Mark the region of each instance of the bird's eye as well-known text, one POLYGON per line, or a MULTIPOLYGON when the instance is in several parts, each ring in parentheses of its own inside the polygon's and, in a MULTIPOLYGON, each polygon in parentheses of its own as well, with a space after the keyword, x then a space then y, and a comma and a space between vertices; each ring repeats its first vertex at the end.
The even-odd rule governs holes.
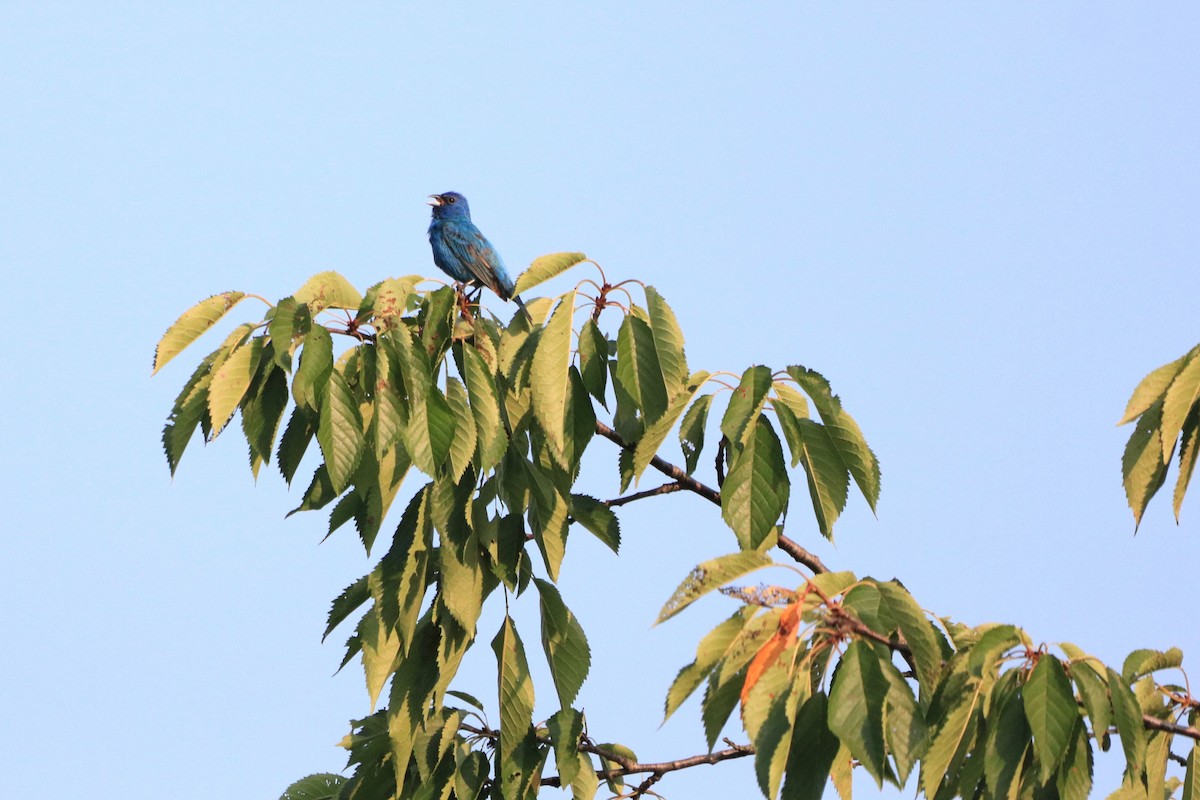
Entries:
POLYGON ((452 196, 450 196, 445 199, 448 203, 452 204, 456 202, 456 198, 452 196))

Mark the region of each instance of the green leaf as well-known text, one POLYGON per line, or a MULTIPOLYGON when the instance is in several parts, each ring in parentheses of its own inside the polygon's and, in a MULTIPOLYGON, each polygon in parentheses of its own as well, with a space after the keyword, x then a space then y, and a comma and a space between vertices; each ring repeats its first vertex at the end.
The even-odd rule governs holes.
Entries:
POLYGON ((721 493, 722 517, 735 533, 742 549, 753 549, 760 546, 776 526, 787 505, 790 487, 779 440, 768 420, 760 415, 755 419, 753 431, 745 437, 745 442, 735 456, 721 493))
POLYGON ((618 352, 615 377, 620 385, 634 400, 645 423, 653 422, 664 414, 668 406, 668 395, 651 328, 644 320, 632 315, 627 315, 618 332, 618 352))
POLYGON ((162 441, 170 472, 174 475, 186 447, 192 438, 197 426, 206 417, 208 406, 208 390, 212 376, 211 368, 215 354, 205 358, 193 373, 176 399, 162 434, 162 441))
POLYGON ((335 493, 341 493, 348 484, 362 456, 365 445, 362 420, 357 402, 344 376, 334 369, 326 382, 325 395, 321 403, 320 418, 316 434, 335 493))
POLYGON ((842 462, 838 456, 828 430, 825 426, 808 419, 799 419, 796 426, 801 446, 799 460, 805 468, 809 492, 820 531, 823 535, 832 540, 833 525, 845 506, 848 494, 848 475, 842 462))
POLYGON ((710 394, 699 397, 686 412, 680 425, 679 436, 682 450, 684 455, 686 472, 690 475, 694 472, 704 445, 706 424, 709 410, 714 396, 710 394))
POLYGON ((325 390, 325 384, 333 368, 332 339, 328 330, 319 324, 312 327, 305 337, 299 365, 293 378, 292 391, 296 404, 310 411, 316 412, 319 408, 319 402, 325 390))
POLYGON ((546 727, 555 750, 555 758, 561 784, 563 788, 575 782, 581 770, 590 768, 590 761, 581 757, 578 747, 583 733, 584 718, 582 713, 570 707, 563 707, 547 720, 546 727))
POLYGON ((1025 767, 1025 758, 1031 742, 1031 732, 1026 718, 1025 707, 1019 694, 1013 692, 1002 705, 989 716, 989 728, 984 757, 986 781, 992 796, 998 800, 1016 800, 1025 767))
POLYGON ((1109 697, 1106 677, 1101 677, 1088 665, 1081 662, 1071 664, 1071 674, 1091 724, 1093 734, 1103 750, 1108 750, 1108 730, 1112 722, 1112 708, 1109 697))
POLYGON ((283 370, 278 368, 273 361, 267 360, 261 364, 259 372, 252 384, 242 405, 242 425, 249 447, 252 473, 256 479, 260 465, 269 460, 283 412, 287 405, 289 396, 286 376, 283 370))
POLYGON ((190 344, 215 324, 231 309, 246 296, 243 292, 231 291, 209 297, 186 311, 170 326, 157 345, 152 367, 152 375, 158 371, 190 344))
POLYGON ((1175 668, 1181 666, 1183 658, 1183 653, 1179 648, 1173 647, 1166 651, 1161 651, 1150 649, 1141 649, 1131 652, 1124 661, 1121 674, 1123 680, 1129 685, 1141 677, 1159 670, 1175 668))
POLYGON ((362 657, 371 710, 374 711, 376 702, 383 688, 396 667, 396 658, 400 651, 401 645, 399 638, 383 624, 377 609, 372 607, 363 618, 357 631, 362 642, 362 657))
POLYGON ((477 435, 473 413, 469 405, 467 391, 461 382, 454 378, 448 378, 446 388, 447 392, 446 397, 455 421, 455 434, 451 442, 449 456, 450 475, 453 480, 458 481, 472 461, 476 451, 477 435))
POLYGON ((1093 760, 1091 742, 1081 720, 1077 719, 1074 724, 1071 745, 1065 757, 1057 778, 1057 788, 1059 796, 1062 800, 1087 800, 1090 796, 1093 778, 1093 760))
POLYGON ((874 514, 880 490, 880 469, 878 460, 868 445, 857 423, 843 408, 837 395, 832 394, 828 381, 818 373, 800 366, 789 366, 787 371, 812 399, 827 430, 832 447, 842 465, 854 479, 874 514))
MULTIPOLYGON (((388 278, 373 287, 374 295, 370 313, 372 322, 380 333, 393 329, 402 323, 402 318, 408 309, 409 301, 415 290, 414 284, 408 280, 397 278, 388 278)), ((371 300, 372 292, 368 292, 368 297, 363 301, 371 300)), ((360 307, 360 312, 364 310, 360 307)))
POLYGON ((456 769, 454 779, 454 791, 456 800, 478 800, 488 777, 488 766, 487 757, 481 750, 463 750, 456 753, 456 769))
POLYGON ((1171 383, 1164 396, 1161 428, 1162 460, 1168 463, 1187 416, 1200 407, 1200 351, 1194 350, 1186 357, 1187 361, 1171 383))
POLYGON ((742 705, 743 725, 750 737, 755 748, 755 769, 760 789, 767 798, 777 797, 787 761, 797 707, 809 694, 808 687, 802 683, 796 684, 792 681, 797 671, 796 654, 802 645, 793 638, 761 672, 748 691, 742 705))
POLYGON ((671 596, 661 610, 655 624, 663 623, 683 610, 697 599, 727 583, 753 571, 772 565, 772 559, 766 554, 756 551, 744 551, 719 557, 702 563, 692 570, 671 596))
POLYGON ((854 641, 848 647, 842 657, 830 691, 828 717, 829 728, 847 745, 854 756, 875 780, 877 787, 881 788, 885 770, 885 760, 883 730, 883 702, 889 688, 880 668, 880 658, 873 647, 861 641, 854 641))
POLYGON ((964 751, 975 734, 976 712, 983 681, 969 679, 960 681, 960 685, 945 698, 944 708, 932 719, 932 729, 929 746, 922 761, 921 788, 928 797, 934 797, 956 760, 961 760, 964 751))
POLYGON ((1027 679, 1023 691, 1025 715, 1033 735, 1034 749, 1040 768, 1040 781, 1047 782, 1060 765, 1069 746, 1073 723, 1077 716, 1076 706, 1069 681, 1059 660, 1050 654, 1043 653, 1027 679))
POLYGON ((923 713, 917 703, 910 685, 890 659, 881 658, 879 662, 882 673, 888 684, 888 691, 883 710, 883 722, 885 743, 895 762, 898 785, 903 786, 917 761, 923 754, 927 745, 928 732, 923 713))
POLYGON ((573 252, 561 252, 537 257, 530 265, 518 278, 515 285, 514 294, 520 294, 556 276, 587 259, 583 253, 573 252))
POLYGON ((273 346, 273 358, 280 369, 291 372, 291 351, 294 340, 305 335, 311 327, 311 319, 308 307, 302 304, 298 304, 294 297, 288 297, 279 301, 271 313, 268 328, 268 333, 273 346))
POLYGON ((1200 414, 1194 414, 1185 423, 1182 429, 1178 473, 1173 499, 1173 508, 1177 525, 1180 518, 1181 505, 1194 472, 1197 461, 1197 440, 1200 436, 1200 414))
POLYGON ((731 398, 721 422, 721 431, 730 442, 736 445, 742 445, 744 438, 749 438, 748 428, 759 416, 765 404, 767 395, 771 385, 771 372, 766 366, 752 366, 743 373, 738 387, 733 390, 731 398))
POLYGON ((362 302, 362 296, 343 276, 334 271, 324 271, 313 276, 293 295, 296 301, 307 305, 314 316, 319 312, 327 308, 337 308, 357 310, 362 302))
POLYGON ((725 680, 719 681, 717 672, 711 673, 701 707, 701 712, 708 748, 712 750, 731 713, 738 703, 746 671, 744 667, 739 671, 725 680))
POLYGON ((756 607, 748 605, 742 607, 729 618, 705 635, 698 646, 696 658, 693 662, 680 670, 668 691, 664 711, 664 723, 713 671, 743 629, 746 623, 757 611, 756 607))
POLYGON ((578 620, 565 604, 554 584, 535 578, 534 582, 540 594, 542 641, 561 707, 568 708, 574 701, 588 673, 590 666, 590 650, 585 633, 578 620))
POLYGON ((551 580, 557 580, 565 550, 571 506, 569 497, 556 482, 548 470, 534 468, 529 471, 531 479, 530 521, 535 540, 541 552, 551 580))
POLYGON ((620 541, 620 529, 618 517, 610 508, 594 498, 586 495, 571 494, 571 515, 574 520, 582 525, 615 553, 619 553, 620 541))
POLYGON ((346 588, 333 602, 328 616, 327 625, 322 637, 322 641, 352 613, 371 598, 367 576, 363 576, 346 588))
POLYGON ((1186 770, 1183 786, 1182 800, 1200 800, 1200 742, 1195 742, 1192 747, 1187 757, 1186 770))
POLYGON ((456 433, 455 416, 446 398, 436 387, 430 386, 424 393, 424 400, 415 402, 410 406, 409 424, 405 436, 405 445, 415 465, 428 475, 434 476, 447 459, 456 433))
POLYGON ((692 399, 709 377, 709 373, 701 370, 687 381, 688 385, 675 396, 666 412, 657 420, 647 426, 634 451, 633 468, 635 480, 641 476, 692 399))
POLYGON ((560 453, 565 449, 564 434, 566 406, 571 356, 572 318, 574 312, 575 292, 571 291, 564 295, 539 337, 532 361, 530 375, 534 413, 550 441, 560 453))
POLYGON ((322 508, 338 496, 329 477, 328 468, 323 462, 315 471, 309 486, 306 490, 300 505, 288 513, 288 517, 300 511, 314 510, 322 508))
POLYGON ((1021 632, 1013 625, 998 625, 985 631, 978 641, 971 649, 967 668, 973 677, 980 677, 991 674, 997 665, 999 658, 1012 648, 1023 642, 1021 632))
POLYGON ((1124 425, 1138 417, 1162 399, 1175 378, 1195 351, 1191 351, 1184 356, 1156 369, 1144 378, 1135 389, 1128 403, 1124 414, 1117 425, 1124 425))
POLYGON ((478 350, 470 346, 464 346, 463 351, 464 370, 463 375, 468 391, 471 409, 474 416, 478 445, 478 457, 477 470, 481 475, 492 469, 500 462, 508 445, 508 438, 501 419, 499 400, 493 372, 489 368, 478 350))
POLYGON ((449 525, 455 531, 438 530, 442 535, 437 555, 441 573, 441 600, 447 610, 469 635, 474 635, 475 625, 481 612, 483 600, 483 572, 479 560, 479 544, 476 532, 468 530, 465 519, 460 518, 449 525))
POLYGON ((673 311, 653 286, 646 286, 645 293, 650 324, 665 385, 671 398, 688 387, 690 375, 684 350, 684 338, 673 311))
POLYGON ((208 440, 214 440, 228 423, 242 401, 259 366, 263 351, 264 338, 259 337, 234 349, 214 373, 208 392, 208 409, 213 428, 208 440))
POLYGON ((588 319, 581 329, 578 340, 579 368, 585 387, 596 400, 607 407, 606 393, 607 385, 609 349, 609 342, 594 319, 588 319))
POLYGON ((328 773, 319 773, 307 776, 291 784, 281 796, 279 800, 337 800, 346 781, 344 777, 336 774, 328 773))
POLYGON ((827 783, 831 767, 839 749, 839 739, 828 727, 828 700, 824 692, 816 692, 798 709, 793 729, 782 791, 781 800, 821 800, 827 783))
POLYGON ((316 433, 304 408, 297 406, 293 410, 278 446, 277 453, 277 465, 286 482, 290 485, 307 449, 309 443, 316 433))
POLYGON ((1162 449, 1160 428, 1162 413, 1162 403, 1155 403, 1141 415, 1123 453, 1122 462, 1123 481, 1129 506, 1133 512, 1136 529, 1150 500, 1162 485, 1165 479, 1166 467, 1161 456, 1162 449))
POLYGON ((1146 755, 1147 739, 1140 708, 1137 701, 1129 687, 1118 673, 1108 667, 1106 672, 1114 717, 1127 763, 1126 774, 1140 780, 1146 768, 1146 755))
POLYGON ((531 725, 535 698, 534 689, 522 643, 512 619, 506 614, 501 627, 491 644, 497 659, 498 669, 498 692, 501 723, 499 746, 500 757, 505 758, 514 752, 524 739, 531 725))

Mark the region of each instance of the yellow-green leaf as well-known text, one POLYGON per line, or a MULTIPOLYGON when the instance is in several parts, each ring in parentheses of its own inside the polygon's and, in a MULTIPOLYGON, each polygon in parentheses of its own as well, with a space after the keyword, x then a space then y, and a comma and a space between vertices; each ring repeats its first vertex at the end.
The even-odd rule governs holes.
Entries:
POLYGON ((1142 414, 1163 397, 1175 377, 1195 351, 1191 351, 1184 356, 1154 370, 1141 381, 1133 392, 1118 426, 1126 424, 1142 414))
POLYGON ((1188 415, 1195 412, 1200 403, 1200 356, 1195 355, 1193 350, 1186 363, 1176 376, 1165 393, 1162 413, 1161 434, 1162 460, 1168 462, 1188 415))
POLYGON ((155 373, 216 323, 231 309, 246 296, 244 292, 230 291, 209 297, 182 314, 168 329, 157 345, 152 368, 155 373))
POLYGON ((263 339, 259 337, 236 348, 214 373, 208 394, 209 413, 213 426, 210 440, 216 438, 230 420, 244 397, 257 370, 263 347, 263 339))
POLYGON ((362 296, 348 280, 335 271, 325 271, 311 277, 294 295, 297 302, 307 304, 313 316, 327 308, 337 308, 357 310, 362 302, 362 296))
POLYGON ((530 265, 517 279, 514 294, 520 294, 588 259, 583 253, 573 252, 562 252, 540 256, 535 259, 530 265))
POLYGON ((540 335, 533 357, 530 374, 534 413, 550 441, 561 453, 564 448, 564 430, 567 393, 571 355, 572 318, 574 310, 575 291, 565 294, 540 335))

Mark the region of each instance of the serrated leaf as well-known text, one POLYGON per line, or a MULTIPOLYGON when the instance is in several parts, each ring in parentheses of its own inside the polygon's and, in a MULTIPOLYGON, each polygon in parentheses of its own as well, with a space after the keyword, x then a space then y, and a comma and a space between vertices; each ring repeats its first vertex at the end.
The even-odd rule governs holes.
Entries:
POLYGON ((311 440, 315 434, 308 415, 304 409, 298 406, 293 410, 277 448, 277 465, 286 482, 290 485, 311 440))
POLYGON ((1196 742, 1192 747, 1187 757, 1185 775, 1181 800, 1200 800, 1200 742, 1196 742))
POLYGON ((700 371, 687 380, 687 388, 681 388, 662 417, 647 426, 634 451, 633 468, 635 480, 639 479, 692 399, 707 380, 710 374, 706 371, 700 371))
MULTIPOLYGON (((654 341, 652 330, 647 322, 631 314, 626 316, 618 332, 617 353, 615 372, 616 384, 632 398, 643 422, 650 423, 661 417, 668 407, 668 395, 654 341)), ((623 405, 618 394, 618 408, 623 405)))
POLYGON ((999 800, 1016 800, 1024 769, 1026 753, 1031 745, 1031 732, 1026 718, 1025 707, 1019 694, 1013 693, 989 718, 989 727, 984 756, 986 781, 992 796, 999 800))
POLYGON ((575 292, 571 291, 564 295, 540 334, 533 357, 530 373, 530 389, 532 394, 534 413, 550 441, 561 452, 565 449, 564 434, 566 406, 571 355, 572 317, 574 312, 575 292))
POLYGON ((1108 668, 1106 672, 1114 717, 1127 763, 1126 774, 1140 780, 1146 766, 1146 752, 1147 740, 1140 707, 1130 688, 1114 670, 1108 668))
POLYGON ((468 392, 471 410, 474 417, 478 444, 478 457, 477 470, 481 475, 494 468, 501 460, 508 445, 508 438, 501 419, 498 393, 493 372, 489 368, 480 352, 473 347, 463 346, 464 371, 463 376, 468 392))
POLYGON ((359 406, 344 376, 334 369, 326 382, 324 396, 321 403, 320 418, 316 434, 335 493, 339 494, 348 486, 364 450, 365 440, 359 406))
POLYGON ((456 432, 455 416, 446 398, 436 387, 430 386, 425 390, 423 400, 415 402, 410 406, 409 424, 405 433, 405 445, 415 465, 429 476, 435 476, 448 457, 456 432))
POLYGON ((506 614, 500 629, 492 642, 492 648, 497 658, 498 674, 498 692, 500 715, 500 757, 504 758, 513 753, 523 740, 531 724, 535 699, 533 682, 530 675, 523 645, 512 619, 506 614))
POLYGON ((874 514, 880 491, 880 467, 877 458, 868 445, 857 423, 843 408, 839 396, 832 394, 827 380, 818 373, 800 366, 789 366, 787 371, 812 399, 828 432, 831 444, 838 459, 859 487, 874 514))
POLYGON ((363 618, 358 629, 358 633, 362 643, 362 653, 364 670, 370 702, 370 710, 374 711, 377 700, 384 686, 395 669, 396 657, 400 650, 400 639, 382 623, 378 612, 373 606, 363 618))
POLYGON ((214 373, 208 391, 208 410, 213 426, 209 441, 215 439, 228 423, 244 397, 258 368, 263 350, 264 338, 258 337, 245 344, 235 348, 214 373))
POLYGON ((667 720, 674 712, 699 686, 712 672, 748 621, 758 610, 753 606, 744 606, 729 618, 705 635, 698 645, 696 659, 690 664, 680 670, 668 691, 665 703, 663 722, 667 720))
POLYGON ((263 364, 242 405, 242 427, 249 446, 252 474, 257 478, 259 467, 270 458, 281 419, 289 398, 286 374, 270 360, 263 364))
POLYGON ((311 326, 311 317, 307 306, 297 303, 294 297, 288 297, 279 301, 272 312, 268 326, 268 331, 273 347, 272 354, 276 364, 287 372, 291 372, 291 351, 294 340, 305 335, 311 326))
POLYGON ((1064 759, 1057 778, 1057 790, 1061 800, 1088 800, 1092 789, 1093 771, 1093 758, 1090 740, 1080 719, 1075 721, 1073 728, 1071 745, 1064 759))
POLYGON ((649 320, 662 373, 669 397, 673 398, 675 394, 687 388, 690 375, 684 350, 684 338, 673 311, 653 286, 646 286, 645 291, 649 320))
POLYGON ((703 562, 694 568, 679 586, 665 604, 659 614, 655 624, 663 623, 683 610, 697 599, 727 583, 753 571, 769 566, 773 563, 769 555, 756 551, 742 551, 703 562))
POLYGON ((844 508, 847 500, 849 475, 836 452, 828 430, 825 426, 808 419, 799 419, 796 424, 801 448, 799 459, 804 466, 810 495, 819 529, 826 538, 832 540, 834 523, 844 508))
POLYGON ((728 440, 736 445, 742 444, 744 438, 749 436, 748 429, 759 416, 765 404, 767 395, 771 385, 771 372, 766 366, 752 366, 743 373, 738 387, 733 390, 730 401, 721 422, 721 431, 728 440))
POLYGON ((162 442, 171 475, 174 475, 186 447, 192 438, 197 427, 207 414, 208 406, 208 390, 212 376, 211 368, 215 354, 206 357, 196 369, 177 397, 162 433, 162 442))
POLYGON ((583 253, 573 252, 561 252, 537 257, 530 265, 518 278, 515 285, 514 294, 520 294, 556 276, 587 259, 583 253))
POLYGON ((329 773, 320 773, 307 776, 291 784, 281 796, 279 800, 337 800, 347 779, 340 775, 329 773))
POLYGON ((968 671, 975 677, 981 677, 992 672, 996 668, 998 660, 1004 653, 1022 642, 1021 632, 1013 625, 998 625, 985 631, 976 644, 971 648, 968 664, 968 671))
POLYGON ((322 637, 322 641, 351 614, 371 598, 368 583, 367 576, 363 576, 346 588, 333 602, 327 618, 327 625, 322 637))
POLYGON ((1142 380, 1135 389, 1127 405, 1125 412, 1117 425, 1124 425, 1141 415, 1153 405, 1161 400, 1172 382, 1188 360, 1193 355, 1193 351, 1178 359, 1155 369, 1142 380))
POLYGON ((309 486, 306 490, 300 505, 288 513, 288 517, 300 511, 315 510, 322 508, 337 497, 339 493, 335 491, 329 476, 327 467, 323 462, 315 471, 309 486))
POLYGON ((588 319, 583 325, 578 338, 579 370, 586 388, 593 397, 607 408, 606 396, 609 354, 609 342, 594 319, 588 319))
POLYGON ((336 308, 357 310, 362 302, 362 296, 347 279, 335 271, 325 271, 312 276, 294 295, 296 301, 307 305, 314 316, 319 312, 327 308, 336 308))
POLYGON ((746 435, 744 443, 736 454, 721 493, 722 517, 736 535, 742 549, 758 548, 777 525, 788 503, 790 487, 779 440, 768 420, 760 415, 753 421, 753 429, 746 435))
POLYGON ((1088 665, 1081 662, 1071 664, 1071 676, 1076 686, 1091 724, 1092 732, 1102 749, 1107 750, 1108 729, 1112 723, 1112 713, 1106 677, 1101 677, 1088 665))
POLYGON ((305 335, 303 348, 300 357, 300 363, 293 378, 292 387, 293 396, 297 405, 314 412, 318 411, 320 399, 325 391, 325 384, 333 368, 332 339, 328 330, 322 326, 316 325, 305 335))
POLYGON ((1200 407, 1200 355, 1195 350, 1186 357, 1187 361, 1171 383, 1164 396, 1160 437, 1161 439, 1163 461, 1168 463, 1187 416, 1200 407))
POLYGON ((745 676, 745 668, 725 680, 718 681, 718 672, 711 673, 701 707, 701 713, 708 749, 712 750, 729 717, 739 700, 742 683, 740 679, 745 676))
POLYGON ((684 455, 686 472, 690 475, 694 472, 704 445, 706 424, 709 410, 714 396, 710 394, 699 397, 686 412, 680 425, 679 436, 682 450, 684 455))
POLYGON ((881 788, 884 775, 883 703, 888 687, 880 669, 880 659, 873 647, 861 641, 853 641, 843 655, 831 688, 829 699, 828 720, 829 727, 850 750, 853 755, 875 780, 877 787, 881 788))
POLYGON ((1043 653, 1027 679, 1023 691, 1025 715, 1033 735, 1034 751, 1037 756, 1040 769, 1040 781, 1047 782, 1060 765, 1069 745, 1073 723, 1077 716, 1076 706, 1068 679, 1059 660, 1050 654, 1043 653))
POLYGON ((587 769, 591 763, 583 758, 578 748, 583 732, 584 717, 582 713, 570 707, 563 707, 548 719, 546 725, 555 753, 555 759, 559 774, 560 785, 564 787, 573 783, 582 769, 587 769))
POLYGON ((561 707, 565 709, 570 707, 587 676, 590 666, 590 650, 585 633, 577 618, 564 603, 556 587, 551 583, 535 578, 534 582, 540 597, 542 636, 543 646, 561 707))
POLYGON ((797 711, 791 739, 781 796, 781 800, 821 800, 827 783, 831 767, 839 749, 839 739, 828 727, 828 700, 823 692, 815 692, 797 711))
POLYGON ((152 367, 152 374, 155 373, 220 320, 231 309, 246 296, 243 292, 229 291, 206 298, 182 314, 167 330, 157 345, 152 367))
POLYGON ((451 442, 449 456, 450 475, 453 480, 458 481, 471 463, 476 451, 477 436, 474 417, 468 401, 467 391, 461 382, 454 378, 447 378, 446 397, 455 421, 455 434, 451 442))
POLYGON ((1178 473, 1173 498, 1173 510, 1177 524, 1179 523, 1181 506, 1188 487, 1195 470, 1198 450, 1197 441, 1200 436, 1200 414, 1195 414, 1184 424, 1181 434, 1181 441, 1178 465, 1178 473))
MULTIPOLYGON (((373 324, 381 334, 401 324, 401 320, 408 309, 408 302, 415 290, 414 282, 399 278, 387 278, 374 288, 374 297, 370 312, 373 324)), ((364 310, 360 306, 360 312, 364 310)))
POLYGON ((1175 668, 1182 664, 1183 654, 1179 648, 1173 647, 1165 651, 1161 651, 1150 649, 1141 649, 1131 652, 1124 661, 1121 674, 1123 680, 1127 683, 1131 683, 1143 676, 1159 670, 1175 668))
POLYGON ((571 515, 574 520, 582 525, 615 553, 619 553, 620 541, 620 529, 618 517, 610 508, 594 498, 586 495, 571 494, 571 515))
POLYGON ((919 707, 909 684, 890 660, 881 658, 879 662, 881 671, 888 684, 888 690, 883 709, 883 723, 885 744, 895 763, 897 783, 902 787, 919 758, 923 755, 927 742, 928 733, 923 713, 919 707))
POLYGON ((956 757, 974 734, 974 719, 982 685, 982 681, 968 680, 963 683, 961 689, 946 699, 946 706, 931 725, 930 744, 922 761, 921 776, 921 788, 928 797, 934 797, 956 757))
POLYGON ((1122 459, 1123 482, 1129 506, 1133 512, 1136 529, 1150 500, 1162 485, 1165 479, 1166 467, 1162 459, 1161 429, 1162 404, 1156 402, 1141 415, 1126 445, 1122 459))

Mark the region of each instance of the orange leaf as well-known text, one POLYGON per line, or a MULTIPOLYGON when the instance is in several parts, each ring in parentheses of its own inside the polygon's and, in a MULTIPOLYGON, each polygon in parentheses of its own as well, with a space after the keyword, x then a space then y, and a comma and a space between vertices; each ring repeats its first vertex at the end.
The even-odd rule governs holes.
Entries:
POLYGON ((776 632, 757 653, 749 665, 740 698, 741 704, 745 703, 751 690, 768 667, 772 665, 787 646, 791 638, 795 636, 800 620, 800 603, 795 603, 787 606, 780 615, 779 626, 776 632))

